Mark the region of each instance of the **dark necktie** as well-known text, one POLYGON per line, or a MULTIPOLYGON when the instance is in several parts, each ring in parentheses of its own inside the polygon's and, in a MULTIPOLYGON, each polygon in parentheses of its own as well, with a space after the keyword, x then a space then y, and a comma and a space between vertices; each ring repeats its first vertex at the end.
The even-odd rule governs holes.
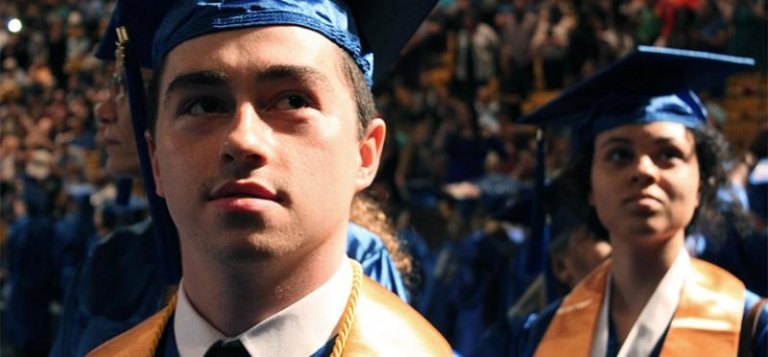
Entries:
POLYGON ((241 340, 237 340, 226 342, 226 343, 221 340, 219 340, 211 346, 205 354, 204 357, 249 357, 250 355, 240 341, 241 340))

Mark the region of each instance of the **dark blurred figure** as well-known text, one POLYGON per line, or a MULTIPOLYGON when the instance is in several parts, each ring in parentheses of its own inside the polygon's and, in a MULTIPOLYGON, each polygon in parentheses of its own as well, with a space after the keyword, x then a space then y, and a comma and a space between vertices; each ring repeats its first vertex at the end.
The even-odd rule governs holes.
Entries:
POLYGON ((500 46, 499 37, 491 26, 479 20, 473 11, 462 11, 458 17, 459 25, 455 35, 455 68, 452 86, 452 92, 460 99, 469 105, 473 103, 479 88, 490 83, 496 76, 497 70, 497 60, 500 46))
POLYGON ((16 219, 9 228, 7 245, 8 263, 7 301, 5 318, 3 322, 3 336, 20 356, 46 356, 52 341, 52 318, 49 308, 53 297, 56 278, 50 248, 53 243, 53 223, 49 215, 51 203, 45 190, 41 188, 35 178, 27 178, 17 184, 17 191, 22 195, 14 200, 14 212, 16 219))
POLYGON ((495 21, 501 35, 500 64, 500 77, 499 89, 501 102, 514 107, 519 107, 520 103, 526 98, 533 88, 533 56, 531 43, 538 19, 536 13, 527 0, 516 0, 509 4, 501 5, 498 10, 495 21))
POLYGON ((535 54, 541 59, 544 84, 544 89, 549 90, 562 89, 565 81, 566 60, 568 52, 570 33, 576 25, 576 21, 567 3, 552 2, 540 10, 539 15, 540 15, 538 25, 532 40, 532 48, 535 54))

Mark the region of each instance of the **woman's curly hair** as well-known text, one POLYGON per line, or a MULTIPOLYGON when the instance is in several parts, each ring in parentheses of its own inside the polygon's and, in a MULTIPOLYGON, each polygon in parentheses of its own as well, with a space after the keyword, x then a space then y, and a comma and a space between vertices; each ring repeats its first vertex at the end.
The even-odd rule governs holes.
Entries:
POLYGON ((398 238, 394 228, 381 206, 365 193, 358 193, 353 200, 350 212, 350 221, 363 227, 379 236, 392 259, 395 266, 402 275, 407 287, 412 269, 412 258, 408 253, 398 238))

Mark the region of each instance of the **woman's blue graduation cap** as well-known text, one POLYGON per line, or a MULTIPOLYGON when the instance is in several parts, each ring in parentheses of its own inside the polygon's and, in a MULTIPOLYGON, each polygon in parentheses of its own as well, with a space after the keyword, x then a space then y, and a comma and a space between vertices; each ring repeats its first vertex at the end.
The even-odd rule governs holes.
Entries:
POLYGON ((426 17, 437 0, 406 1, 402 0, 378 0, 374 1, 352 0, 348 1, 334 0, 268 0, 258 1, 236 0, 196 1, 176 1, 165 16, 155 38, 152 50, 152 62, 154 67, 159 66, 163 59, 174 47, 187 40, 213 32, 273 25, 290 25, 303 27, 318 32, 348 52, 360 67, 371 86, 375 77, 381 77, 398 57, 401 49, 426 17))
POLYGON ((749 58, 687 50, 643 46, 639 46, 637 50, 580 83, 569 88, 549 103, 520 118, 519 122, 539 125, 570 126, 578 130, 577 136, 579 140, 594 138, 597 133, 625 124, 664 121, 678 122, 692 128, 704 125, 706 121, 706 111, 694 91, 704 90, 720 82, 733 73, 752 67, 755 61, 749 58))
MULTIPOLYGON (((597 133, 626 124, 668 121, 680 123, 690 128, 704 127, 707 117, 706 110, 694 91, 703 90, 720 82, 733 73, 754 66, 754 59, 688 50, 640 46, 635 51, 583 81, 567 89, 560 95, 548 103, 532 112, 521 117, 518 122, 539 125, 542 129, 548 126, 568 126, 573 128, 574 148, 581 149, 584 145, 592 143, 597 133)), ((544 216, 545 208, 543 203, 544 171, 543 162, 544 156, 543 143, 540 139, 537 154, 536 190, 532 221, 532 240, 530 248, 534 256, 545 256, 544 216)))

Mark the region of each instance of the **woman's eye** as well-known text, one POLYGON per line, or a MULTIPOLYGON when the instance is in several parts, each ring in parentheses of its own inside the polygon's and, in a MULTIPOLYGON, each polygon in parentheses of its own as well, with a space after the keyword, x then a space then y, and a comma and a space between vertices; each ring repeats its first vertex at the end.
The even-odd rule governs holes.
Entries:
POLYGON ((195 100, 188 105, 186 111, 185 109, 185 114, 194 115, 202 115, 223 113, 228 111, 222 102, 214 98, 203 98, 195 100))
POLYGON ((672 159, 681 158, 683 157, 683 153, 677 150, 666 150, 662 152, 662 158, 668 160, 672 159))
POLYGON ((300 95, 296 94, 290 94, 285 96, 278 101, 275 106, 277 110, 294 110, 299 109, 310 106, 309 101, 304 97, 300 95))
POLYGON ((624 149, 615 149, 608 152, 607 157, 608 161, 613 162, 626 162, 626 161, 631 159, 632 155, 631 151, 624 149))

